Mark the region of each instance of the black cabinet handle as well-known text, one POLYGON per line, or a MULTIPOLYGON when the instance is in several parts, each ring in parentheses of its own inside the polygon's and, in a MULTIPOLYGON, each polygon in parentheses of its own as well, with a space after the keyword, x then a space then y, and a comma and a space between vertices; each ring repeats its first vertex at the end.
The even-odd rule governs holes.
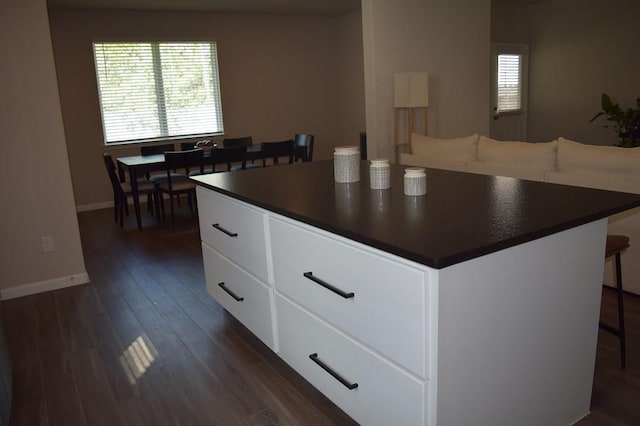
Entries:
POLYGON ((346 292, 342 290, 337 288, 321 279, 314 276, 312 272, 304 272, 303 276, 313 281, 327 289, 337 294, 346 299, 354 298, 355 294, 352 292, 346 292))
POLYGON ((238 296, 232 291, 226 287, 224 282, 221 282, 217 285, 221 288, 237 301, 240 302, 244 300, 244 297, 240 297, 238 296))
POLYGON ((214 223, 216 224, 212 224, 212 227, 222 232, 231 237, 236 237, 239 235, 236 233, 234 233, 226 229, 219 225, 219 223, 214 223))
POLYGON ((358 383, 351 383, 344 378, 334 370, 319 359, 317 353, 309 354, 309 358, 332 376, 342 384, 350 390, 358 388, 358 383))

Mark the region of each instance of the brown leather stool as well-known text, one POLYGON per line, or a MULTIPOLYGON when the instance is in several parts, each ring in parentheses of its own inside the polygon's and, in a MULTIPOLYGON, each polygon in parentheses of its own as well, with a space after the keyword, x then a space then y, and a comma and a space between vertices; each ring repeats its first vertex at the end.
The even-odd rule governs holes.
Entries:
POLYGON ((625 337, 624 316, 623 293, 622 283, 621 264, 621 252, 630 246, 628 237, 620 235, 608 235, 606 243, 605 259, 615 255, 616 286, 618 303, 618 328, 613 327, 600 321, 600 328, 617 336, 620 342, 621 362, 622 369, 625 369, 626 363, 626 352, 625 337))

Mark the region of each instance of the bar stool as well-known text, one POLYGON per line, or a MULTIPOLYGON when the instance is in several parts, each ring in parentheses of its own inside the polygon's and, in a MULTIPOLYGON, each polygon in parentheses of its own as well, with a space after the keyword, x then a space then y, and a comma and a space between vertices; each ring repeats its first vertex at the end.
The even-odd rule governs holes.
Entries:
POLYGON ((628 237, 621 235, 607 235, 605 257, 605 259, 615 255, 615 263, 616 285, 618 308, 618 329, 601 321, 599 324, 600 328, 611 333, 619 338, 621 357, 621 363, 622 369, 625 369, 626 363, 626 355, 623 296, 621 265, 621 252, 630 246, 628 237))

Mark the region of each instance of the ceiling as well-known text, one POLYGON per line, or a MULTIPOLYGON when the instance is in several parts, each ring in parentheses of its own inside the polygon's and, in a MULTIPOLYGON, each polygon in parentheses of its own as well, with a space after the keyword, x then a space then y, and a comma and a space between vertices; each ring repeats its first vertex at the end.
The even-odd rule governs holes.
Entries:
POLYGON ((360 9, 360 0, 48 0, 48 8, 83 8, 145 10, 186 11, 209 12, 296 15, 335 16, 360 9))

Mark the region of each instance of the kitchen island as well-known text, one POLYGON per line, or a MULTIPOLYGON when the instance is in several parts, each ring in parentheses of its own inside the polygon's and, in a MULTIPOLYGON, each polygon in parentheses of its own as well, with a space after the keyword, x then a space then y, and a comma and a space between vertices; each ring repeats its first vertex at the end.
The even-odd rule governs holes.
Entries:
POLYGON ((334 184, 331 160, 198 177, 198 202, 206 280, 209 293, 275 352, 341 408, 362 424, 491 425, 567 425, 588 414, 595 359, 607 217, 640 205, 640 196, 512 179, 427 169, 427 195, 413 198, 403 194, 402 167, 392 165, 390 190, 370 190, 366 162, 361 165, 361 182, 349 184, 334 184))

